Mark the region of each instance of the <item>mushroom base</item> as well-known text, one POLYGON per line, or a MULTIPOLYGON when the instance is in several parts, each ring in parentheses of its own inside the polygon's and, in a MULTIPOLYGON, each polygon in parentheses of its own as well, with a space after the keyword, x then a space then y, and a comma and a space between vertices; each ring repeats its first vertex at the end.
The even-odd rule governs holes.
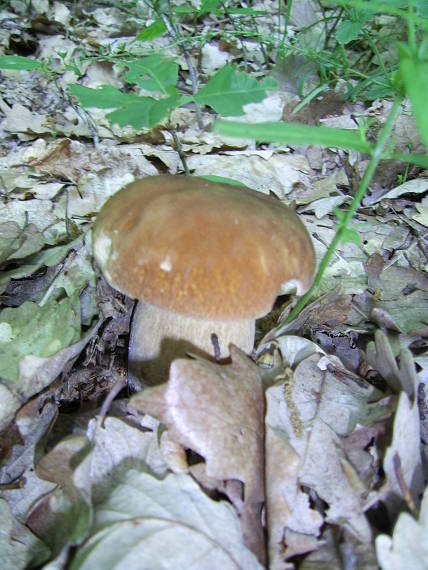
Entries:
POLYGON ((218 338, 221 359, 229 358, 229 344, 233 343, 247 353, 251 352, 254 346, 255 324, 254 320, 227 321, 207 320, 181 315, 140 301, 135 308, 131 328, 128 356, 129 379, 135 383, 145 385, 159 384, 168 380, 170 363, 175 359, 185 357, 189 352, 213 359, 215 358, 214 348, 211 336, 214 332, 218 338))

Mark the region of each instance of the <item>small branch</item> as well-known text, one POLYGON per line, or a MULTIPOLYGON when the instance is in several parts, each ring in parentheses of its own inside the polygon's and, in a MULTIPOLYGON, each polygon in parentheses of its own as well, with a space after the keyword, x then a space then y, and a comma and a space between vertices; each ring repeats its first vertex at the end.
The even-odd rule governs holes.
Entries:
POLYGON ((174 127, 170 124, 170 130, 173 138, 176 151, 177 151, 183 166, 184 171, 186 175, 186 176, 190 176, 190 172, 188 167, 187 162, 186 156, 184 152, 179 138, 174 127))

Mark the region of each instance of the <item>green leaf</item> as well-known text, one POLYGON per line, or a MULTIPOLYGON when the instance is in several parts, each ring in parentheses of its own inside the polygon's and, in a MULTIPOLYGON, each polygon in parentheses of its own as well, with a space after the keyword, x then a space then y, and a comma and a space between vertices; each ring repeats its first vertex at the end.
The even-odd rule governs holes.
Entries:
POLYGON ((218 7, 220 3, 220 0, 203 0, 200 7, 198 11, 198 16, 201 16, 208 13, 212 13, 217 16, 220 16, 222 12, 220 11, 218 7))
POLYGON ((215 182, 237 186, 245 187, 245 185, 239 181, 234 179, 213 175, 203 175, 205 176, 201 176, 201 178, 208 180, 212 182, 215 182))
POLYGON ((232 64, 227 64, 214 75, 210 80, 194 97, 195 101, 201 105, 207 105, 211 107, 218 113, 224 116, 236 116, 244 114, 243 106, 247 104, 262 101, 265 97, 267 90, 271 90, 277 88, 277 82, 272 78, 267 78, 263 81, 259 83, 253 76, 243 72, 237 72, 232 64))
POLYGON ((37 70, 43 68, 43 62, 20 56, 0 56, 0 69, 19 70, 37 70))
POLYGON ((333 211, 337 219, 341 222, 345 219, 346 213, 341 210, 337 207, 335 207, 334 206, 333 211))
POLYGON ((357 245, 361 245, 361 238, 358 232, 355 230, 351 228, 344 228, 346 229, 342 230, 341 241, 345 244, 351 242, 356 244, 357 245))
POLYGON ((234 8, 232 7, 228 9, 228 13, 230 14, 247 15, 255 16, 266 15, 266 11, 254 9, 255 8, 234 8))
POLYGON ((344 45, 356 39, 360 33, 363 26, 362 22, 354 21, 341 21, 337 27, 335 35, 336 39, 340 45, 344 45))
POLYGON ((109 85, 105 85, 95 89, 85 87, 78 84, 72 84, 69 87, 72 94, 78 98, 81 105, 85 108, 94 107, 102 109, 109 109, 123 106, 139 99, 138 95, 133 94, 126 94, 114 87, 109 85))
POLYGON ((136 100, 107 115, 107 118, 113 123, 123 126, 129 125, 136 129, 145 128, 151 129, 163 120, 167 116, 169 112, 177 106, 178 98, 178 91, 175 89, 175 93, 168 98, 156 100, 150 97, 140 97, 136 100))
POLYGON ((35 303, 28 301, 16 308, 5 308, 0 313, 0 377, 13 382, 17 381, 19 377, 19 362, 25 355, 32 355, 42 357, 49 357, 80 339, 80 304, 79 299, 77 295, 71 297, 67 297, 59 302, 51 301, 40 307, 35 303))
POLYGON ((426 110, 428 87, 428 62, 421 61, 415 57, 411 57, 407 50, 399 49, 400 66, 400 70, 405 87, 406 92, 411 102, 414 116, 422 139, 428 150, 428 114, 426 110))
POLYGON ((178 80, 178 65, 174 62, 157 55, 153 55, 135 61, 126 65, 129 69, 125 76, 125 80, 130 83, 134 83, 144 89, 151 91, 159 91, 166 94, 171 87, 175 86, 178 80))
POLYGON ((142 41, 150 41, 164 34, 166 30, 165 24, 161 19, 157 19, 151 24, 142 30, 136 37, 137 40, 142 41))
POLYGON ((364 96, 365 100, 369 101, 373 101, 377 99, 389 98, 394 96, 394 88, 390 85, 384 85, 374 84, 365 92, 364 96))
POLYGON ((428 155, 415 154, 397 153, 392 153, 391 158, 412 164, 417 165, 425 169, 428 169, 428 155))
POLYGON ((229 121, 216 121, 213 128, 214 131, 224 136, 244 138, 252 138, 259 142, 276 142, 285 144, 306 145, 312 145, 336 148, 341 148, 360 151, 361 152, 371 152, 372 148, 371 144, 362 138, 359 131, 335 128, 322 127, 313 127, 305 125, 290 123, 268 123, 248 124, 229 121))
POLYGON ((191 14, 195 14, 195 10, 193 7, 182 5, 176 5, 178 4, 174 5, 174 12, 177 14, 181 14, 186 15, 191 14))

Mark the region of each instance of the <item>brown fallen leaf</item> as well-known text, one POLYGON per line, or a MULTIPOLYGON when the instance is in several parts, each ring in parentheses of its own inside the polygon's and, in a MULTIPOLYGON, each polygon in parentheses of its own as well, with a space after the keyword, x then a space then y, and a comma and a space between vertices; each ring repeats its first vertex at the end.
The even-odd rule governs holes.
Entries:
POLYGON ((132 398, 131 405, 138 410, 156 417, 166 425, 172 438, 185 447, 193 450, 206 459, 206 476, 220 480, 240 480, 244 485, 243 500, 236 501, 235 505, 240 513, 246 545, 264 562, 264 540, 260 514, 264 498, 264 398, 260 370, 238 348, 231 346, 232 363, 224 365, 203 360, 178 359, 171 364, 169 382, 161 386, 144 390, 132 398))

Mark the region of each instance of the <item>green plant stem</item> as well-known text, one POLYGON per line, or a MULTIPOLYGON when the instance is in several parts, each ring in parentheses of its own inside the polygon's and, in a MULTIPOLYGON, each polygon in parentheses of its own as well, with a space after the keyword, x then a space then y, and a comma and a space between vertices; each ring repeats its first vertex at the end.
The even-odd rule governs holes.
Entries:
POLYGON ((376 44, 372 39, 369 33, 365 30, 363 30, 364 36, 372 49, 378 61, 378 63, 384 74, 387 79, 389 75, 386 69, 380 53, 378 49, 377 48, 376 44))
POLYGON ((357 191, 343 219, 339 224, 335 235, 321 262, 311 288, 301 298, 286 318, 285 323, 292 321, 300 312, 307 303, 316 289, 319 285, 326 269, 351 220, 355 214, 365 194, 377 166, 383 156, 384 151, 393 128, 395 120, 401 104, 401 97, 397 97, 394 102, 385 124, 381 132, 377 142, 371 153, 371 158, 357 191))

